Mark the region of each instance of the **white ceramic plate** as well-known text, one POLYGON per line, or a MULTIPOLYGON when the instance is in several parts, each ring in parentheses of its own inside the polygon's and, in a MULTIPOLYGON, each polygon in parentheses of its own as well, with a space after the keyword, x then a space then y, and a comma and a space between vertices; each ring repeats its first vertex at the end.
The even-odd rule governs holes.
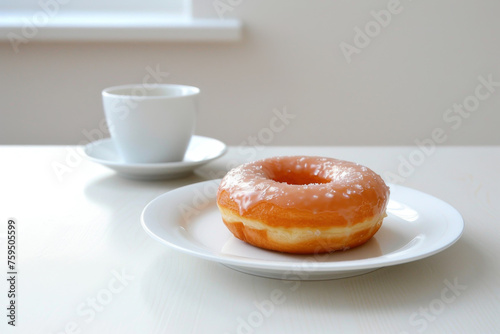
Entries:
POLYGON ((183 161, 166 163, 125 163, 118 154, 111 138, 102 139, 91 143, 85 146, 83 150, 84 154, 89 160, 103 165, 114 170, 122 176, 129 178, 145 180, 152 180, 178 178, 186 175, 190 173, 195 169, 223 155, 227 149, 226 145, 222 142, 212 138, 200 136, 193 136, 189 145, 183 161))
POLYGON ((427 194, 399 185, 391 185, 391 196, 386 217, 381 228, 372 239, 362 246, 346 251, 320 255, 292 255, 264 250, 250 245, 234 237, 223 224, 215 200, 216 191, 220 180, 213 180, 182 187, 166 193, 156 198, 145 207, 141 218, 143 227, 150 236, 168 246, 192 255, 221 263, 238 271, 271 278, 295 280, 318 280, 342 278, 366 273, 382 267, 400 264, 428 257, 445 249, 458 240, 464 228, 464 222, 458 211, 443 201, 427 194))

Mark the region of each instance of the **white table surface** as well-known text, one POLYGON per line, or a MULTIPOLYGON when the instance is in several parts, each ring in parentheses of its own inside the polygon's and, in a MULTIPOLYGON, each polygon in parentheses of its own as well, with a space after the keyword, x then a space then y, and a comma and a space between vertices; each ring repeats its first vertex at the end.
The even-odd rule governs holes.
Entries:
POLYGON ((72 156, 71 169, 59 181, 52 168, 54 162, 65 163, 74 148, 59 146, 0 146, 0 246, 2 277, 6 277, 6 220, 13 216, 18 222, 18 272, 17 327, 7 326, 7 287, 5 278, 0 282, 1 333, 500 333, 500 224, 495 213, 500 204, 500 147, 439 147, 407 176, 402 184, 431 194, 455 206, 463 216, 466 224, 463 236, 457 243, 437 255, 411 263, 383 268, 365 275, 339 280, 294 283, 252 276, 235 271, 221 265, 171 250, 150 238, 140 226, 140 214, 145 205, 159 195, 174 188, 220 176, 228 166, 244 162, 255 152, 257 158, 279 155, 303 154, 329 156, 359 162, 384 175, 389 171, 396 172, 402 158, 410 157, 416 147, 279 147, 255 148, 250 151, 233 148, 223 157, 201 168, 189 177, 170 181, 143 182, 124 179, 104 167, 72 156), (285 300, 264 315, 257 306, 270 299, 271 291, 281 290, 285 300), (443 290, 450 284, 457 286, 452 294, 443 290))

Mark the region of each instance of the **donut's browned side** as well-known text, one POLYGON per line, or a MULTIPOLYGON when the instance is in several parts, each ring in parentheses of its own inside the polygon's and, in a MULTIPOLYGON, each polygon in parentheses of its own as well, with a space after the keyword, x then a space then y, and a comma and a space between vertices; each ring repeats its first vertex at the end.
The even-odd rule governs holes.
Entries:
POLYGON ((363 196, 354 196, 345 201, 341 200, 332 203, 332 207, 328 212, 314 213, 293 208, 283 208, 267 202, 259 203, 241 215, 238 206, 226 191, 219 192, 217 202, 224 223, 231 232, 238 238, 255 246, 276 251, 299 254, 305 254, 322 253, 352 248, 367 242, 379 229, 385 216, 386 198, 379 198, 375 191, 364 191, 363 196), (343 210, 350 210, 352 214, 349 220, 339 214, 343 210))

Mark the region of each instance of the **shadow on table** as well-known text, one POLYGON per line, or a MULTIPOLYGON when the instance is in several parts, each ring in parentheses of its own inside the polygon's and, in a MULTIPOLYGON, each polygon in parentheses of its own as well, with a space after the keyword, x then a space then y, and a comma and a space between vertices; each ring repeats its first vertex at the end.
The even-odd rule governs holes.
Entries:
POLYGON ((180 179, 160 181, 142 181, 127 179, 121 177, 117 175, 111 175, 95 179, 88 183, 83 190, 86 197, 92 202, 102 207, 102 214, 98 219, 106 226, 102 226, 102 232, 105 239, 109 241, 108 245, 122 251, 131 252, 140 247, 145 238, 149 238, 143 230, 140 223, 140 217, 143 210, 146 205, 155 198, 166 192, 176 188, 207 180, 196 174, 192 174, 188 176, 180 179))
MULTIPOLYGON (((486 274, 484 260, 479 249, 464 237, 453 246, 437 255, 410 263, 388 267, 363 275, 344 279, 325 281, 287 281, 263 278, 241 273, 212 262, 199 259, 173 251, 161 256, 146 269, 145 276, 148 280, 142 282, 141 290, 150 311, 156 316, 168 317, 177 321, 173 314, 184 311, 168 303, 182 297, 184 306, 200 307, 200 312, 219 320, 224 313, 233 315, 238 312, 243 319, 251 311, 256 310, 255 305, 271 299, 272 292, 278 290, 285 302, 275 306, 275 310, 303 309, 320 314, 327 312, 366 314, 374 315, 383 313, 386 318, 392 316, 404 326, 408 326, 408 319, 412 313, 442 298, 449 298, 443 302, 448 303, 450 299, 459 300, 459 294, 469 294, 481 284, 482 277, 486 274), (233 308, 239 305, 240 310, 233 308)), ((233 316, 226 320, 230 322, 229 328, 221 328, 222 331, 234 331, 236 323, 233 316)))
POLYGON ((181 178, 169 180, 161 180, 149 181, 137 180, 124 178, 115 174, 104 176, 91 181, 84 189, 85 195, 91 200, 105 205, 114 203, 117 196, 111 198, 106 195, 116 195, 120 196, 127 195, 123 192, 134 192, 138 191, 142 194, 148 192, 159 190, 164 192, 176 188, 207 180, 209 179, 198 174, 194 173, 181 178))

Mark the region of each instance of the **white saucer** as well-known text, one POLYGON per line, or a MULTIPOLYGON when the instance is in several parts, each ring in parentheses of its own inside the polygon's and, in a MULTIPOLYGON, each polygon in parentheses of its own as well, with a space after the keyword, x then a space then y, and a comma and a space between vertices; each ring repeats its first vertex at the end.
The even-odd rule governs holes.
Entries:
POLYGON ((183 161, 178 162, 160 163, 129 163, 123 162, 116 150, 113 142, 111 138, 102 139, 91 143, 85 146, 83 150, 84 154, 89 160, 103 165, 114 170, 120 175, 127 178, 146 180, 150 180, 169 179, 181 177, 187 175, 197 168, 209 162, 222 156, 226 152, 227 148, 223 142, 212 138, 201 136, 193 136, 189 145, 183 161))
POLYGON ((464 228, 463 219, 457 210, 442 200, 416 190, 398 185, 391 185, 391 196, 386 217, 381 228, 372 239, 362 246, 343 252, 336 252, 324 255, 293 255, 269 251, 254 247, 234 237, 223 224, 215 200, 217 188, 220 180, 212 180, 179 188, 161 195, 148 204, 143 211, 141 218, 143 227, 150 236, 168 246, 194 256, 218 262, 238 271, 264 277, 293 280, 318 280, 342 278, 363 274, 383 267, 415 261, 435 254, 449 247, 460 238, 464 228))

